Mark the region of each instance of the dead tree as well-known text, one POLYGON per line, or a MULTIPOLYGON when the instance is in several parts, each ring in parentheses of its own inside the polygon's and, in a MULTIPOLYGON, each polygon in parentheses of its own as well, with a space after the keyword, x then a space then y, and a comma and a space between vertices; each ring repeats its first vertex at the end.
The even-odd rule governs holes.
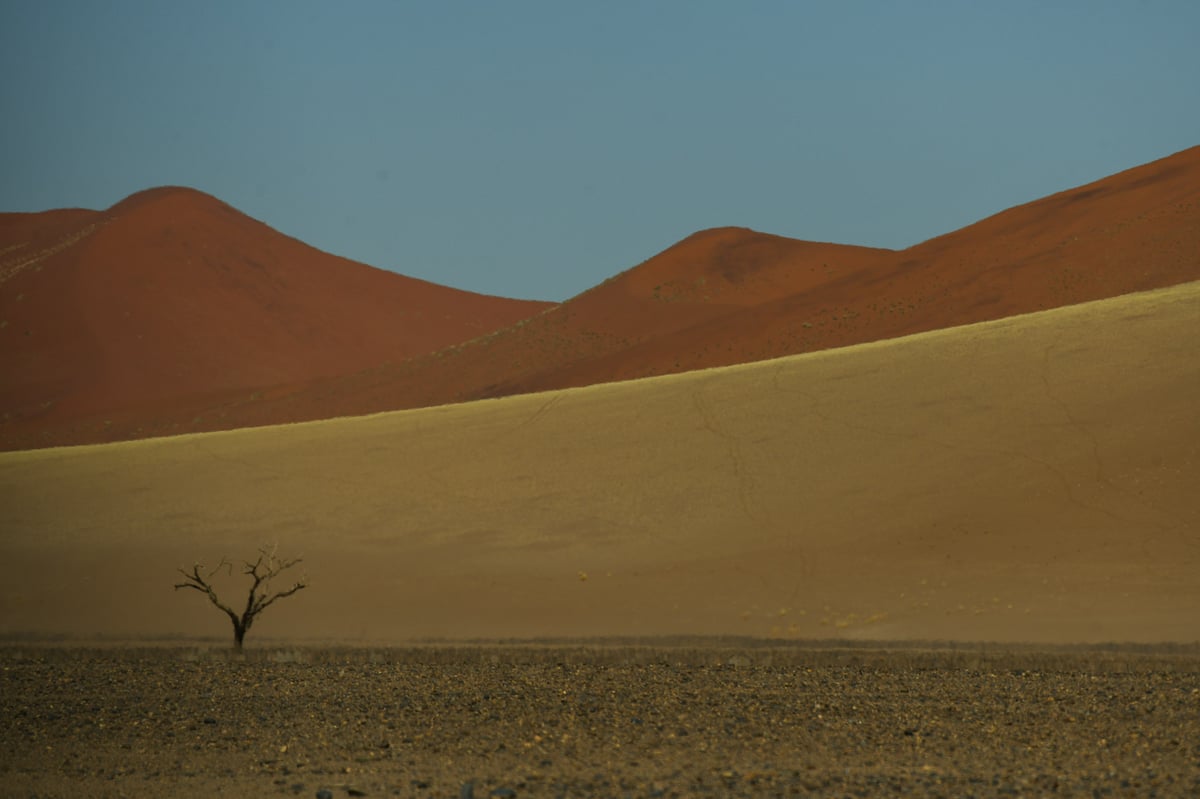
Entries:
POLYGON ((303 576, 288 589, 272 592, 270 583, 272 579, 301 562, 300 558, 285 560, 277 558, 274 547, 262 547, 256 560, 243 562, 242 573, 250 577, 252 581, 249 590, 245 608, 240 614, 220 600, 211 582, 213 576, 223 569, 232 574, 233 563, 223 558, 216 568, 205 574, 202 565, 197 562, 190 571, 181 568, 177 570, 187 578, 185 582, 175 584, 175 589, 190 588, 204 593, 213 605, 228 615, 233 625, 235 650, 241 652, 245 635, 256 619, 265 609, 278 600, 292 595, 308 586, 303 576))

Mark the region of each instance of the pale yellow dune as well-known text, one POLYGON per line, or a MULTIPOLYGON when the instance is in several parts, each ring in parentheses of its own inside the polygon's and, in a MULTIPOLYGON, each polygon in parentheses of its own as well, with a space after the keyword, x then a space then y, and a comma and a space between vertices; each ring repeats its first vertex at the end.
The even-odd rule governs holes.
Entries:
POLYGON ((1200 640, 1200 282, 1174 288, 886 342, 685 375, 362 418, 110 445, 0 454, 0 631, 122 635, 227 634, 228 622, 193 592, 172 592, 175 566, 250 554, 263 541, 304 556, 312 587, 270 609, 250 636, 396 641, 425 636, 466 637, 716 634, 1059 642, 1200 640))

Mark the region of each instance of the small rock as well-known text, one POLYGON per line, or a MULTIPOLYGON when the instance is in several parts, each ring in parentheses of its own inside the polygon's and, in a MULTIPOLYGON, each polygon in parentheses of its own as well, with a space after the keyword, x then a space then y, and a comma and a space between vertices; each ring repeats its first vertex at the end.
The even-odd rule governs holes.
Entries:
POLYGON ((472 782, 464 782, 460 788, 459 799, 474 799, 474 786, 472 782))
POLYGON ((316 799, 333 799, 333 794, 331 790, 325 789, 321 789, 316 792, 316 799))
POLYGON ((346 788, 348 795, 352 797, 363 797, 367 795, 365 791, 351 787, 346 788))
POLYGON ((500 787, 491 791, 490 796, 499 799, 514 799, 518 795, 514 789, 506 787, 500 787))

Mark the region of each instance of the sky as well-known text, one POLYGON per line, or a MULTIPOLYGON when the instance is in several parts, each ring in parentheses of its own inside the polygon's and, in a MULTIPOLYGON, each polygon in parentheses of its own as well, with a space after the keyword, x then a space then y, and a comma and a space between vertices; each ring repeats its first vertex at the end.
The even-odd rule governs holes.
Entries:
POLYGON ((159 185, 194 186, 319 249, 423 279, 483 293, 553 301, 573 296, 704 228, 734 224, 789 237, 891 248, 904 248, 1008 208, 1200 144, 1200 4, 1194 0, 823 1, 604 0, 406 1, 208 0, 202 3, 120 0, 0 0, 0 212, 67 207, 107 208, 133 192, 159 185))

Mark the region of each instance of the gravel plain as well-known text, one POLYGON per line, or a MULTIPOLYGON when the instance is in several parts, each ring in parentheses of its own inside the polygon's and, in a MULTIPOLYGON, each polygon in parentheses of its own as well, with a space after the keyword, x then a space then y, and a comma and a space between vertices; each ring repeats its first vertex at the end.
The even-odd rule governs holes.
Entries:
POLYGON ((779 796, 1200 796, 1200 655, 1194 650, 1073 649, 1060 651, 699 643, 434 646, 397 649, 311 647, 251 649, 239 656, 213 646, 99 647, 8 645, 0 648, 0 708, 3 718, 0 795, 15 797, 193 796, 606 797, 779 796))

